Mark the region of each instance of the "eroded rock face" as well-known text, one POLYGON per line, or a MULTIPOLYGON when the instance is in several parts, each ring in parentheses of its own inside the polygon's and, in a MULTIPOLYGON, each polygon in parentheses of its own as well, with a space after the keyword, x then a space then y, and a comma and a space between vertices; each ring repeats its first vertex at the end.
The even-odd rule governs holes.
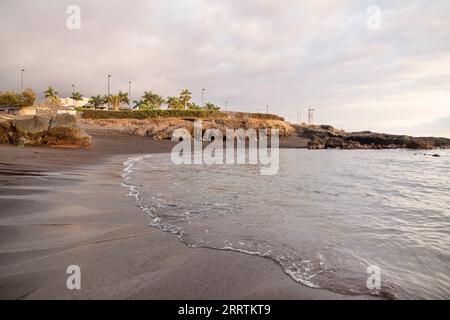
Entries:
POLYGON ((5 143, 9 143, 11 130, 11 126, 10 121, 6 120, 2 120, 4 121, 0 121, 0 143, 4 144, 5 143))
MULTIPOLYGON (((290 137, 295 136, 310 140, 307 146, 311 149, 339 148, 344 149, 387 149, 406 148, 417 149, 450 148, 450 139, 442 138, 418 138, 402 135, 392 135, 367 131, 357 132, 346 132, 327 125, 315 126, 290 124, 280 120, 246 119, 221 118, 215 119, 203 119, 202 124, 203 130, 212 129, 218 129, 225 135, 225 129, 269 129, 274 128, 279 129, 280 137, 290 137)), ((188 130, 192 135, 195 118, 149 118, 147 119, 81 119, 81 125, 88 130, 129 134, 150 137, 157 140, 170 139, 174 130, 181 128, 188 130)))
MULTIPOLYGON (((100 119, 102 120, 84 119, 80 120, 84 128, 91 130, 99 130, 124 133, 150 137, 157 140, 167 139, 171 139, 173 133, 176 129, 183 128, 193 134, 195 118, 150 118, 141 120, 133 119, 100 119)), ((296 136, 296 130, 290 125, 283 121, 279 120, 251 119, 203 119, 202 124, 203 131, 210 129, 218 129, 225 137, 226 129, 269 129, 267 134, 270 134, 270 129, 278 129, 280 137, 296 136)))
POLYGON ((86 148, 90 146, 91 142, 90 136, 77 127, 76 120, 74 116, 63 114, 51 117, 45 116, 35 116, 30 118, 6 120, 0 123, 0 143, 5 143, 28 146, 44 146, 57 147, 80 148, 86 148))

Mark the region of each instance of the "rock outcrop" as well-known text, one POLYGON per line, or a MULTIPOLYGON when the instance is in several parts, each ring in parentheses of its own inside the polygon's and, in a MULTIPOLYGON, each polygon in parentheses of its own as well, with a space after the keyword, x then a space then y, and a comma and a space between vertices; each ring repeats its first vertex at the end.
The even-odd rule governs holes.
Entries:
POLYGON ((27 146, 44 146, 55 147, 78 148, 86 148, 90 146, 91 142, 91 137, 78 127, 76 121, 76 117, 66 114, 51 116, 37 116, 21 118, 5 119, 0 122, 0 143, 6 143, 27 146))
MULTIPOLYGON (((81 126, 87 130, 108 132, 115 133, 123 133, 150 137, 157 140, 167 139, 171 139, 173 131, 179 128, 186 128, 192 135, 193 131, 195 118, 150 118, 142 120, 134 119, 80 119, 81 126)), ((202 127, 203 131, 212 128, 220 130, 225 137, 226 129, 256 129, 279 129, 279 133, 281 137, 295 136, 297 132, 292 126, 285 122, 280 120, 252 119, 232 119, 220 118, 218 119, 202 119, 202 127)))
POLYGON ((398 148, 419 149, 450 148, 450 139, 444 138, 422 137, 414 137, 403 135, 393 135, 381 133, 376 133, 368 131, 358 132, 346 132, 327 125, 318 126, 298 125, 294 125, 298 136, 311 140, 307 146, 311 149, 326 149, 330 148, 351 149, 393 149, 398 148))

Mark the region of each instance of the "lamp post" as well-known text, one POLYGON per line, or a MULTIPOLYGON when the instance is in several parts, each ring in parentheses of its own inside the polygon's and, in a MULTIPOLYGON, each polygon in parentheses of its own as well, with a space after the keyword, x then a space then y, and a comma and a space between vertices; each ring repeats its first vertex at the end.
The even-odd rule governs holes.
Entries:
POLYGON ((266 112, 268 115, 269 111, 269 105, 267 105, 266 108, 266 112))
POLYGON ((225 111, 227 111, 228 103, 228 101, 225 101, 225 111))
POLYGON ((313 121, 314 113, 315 109, 311 108, 309 108, 308 111, 308 123, 309 125, 313 125, 313 121))
POLYGON ((26 71, 25 69, 21 69, 21 92, 23 92, 24 73, 26 71))
POLYGON ((130 109, 131 103, 131 87, 132 81, 129 81, 128 84, 129 84, 128 97, 128 105, 130 109))
POLYGON ((73 107, 75 107, 74 92, 75 94, 75 85, 74 84, 70 85, 72 86, 72 93, 73 107))
POLYGON ((206 89, 203 88, 202 91, 202 107, 204 107, 204 94, 206 89))
POLYGON ((108 75, 108 96, 110 96, 110 81, 111 75, 108 75))

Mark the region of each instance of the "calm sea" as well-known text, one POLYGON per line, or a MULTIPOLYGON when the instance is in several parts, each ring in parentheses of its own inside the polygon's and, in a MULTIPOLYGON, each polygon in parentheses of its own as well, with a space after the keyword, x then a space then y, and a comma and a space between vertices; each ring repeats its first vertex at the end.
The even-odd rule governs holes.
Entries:
POLYGON ((192 247, 204 247, 235 251, 267 257, 277 262, 292 279, 307 286, 323 288, 345 294, 376 294, 403 299, 418 298, 450 299, 450 150, 438 150, 439 157, 432 157, 429 152, 398 150, 318 150, 282 149, 280 153, 280 171, 275 176, 261 176, 258 166, 244 165, 172 165, 169 154, 152 155, 132 159, 125 163, 124 183, 137 199, 137 204, 153 218, 152 226, 177 234, 181 241, 192 247), (366 285, 369 265, 380 268, 381 290, 369 290, 366 285))

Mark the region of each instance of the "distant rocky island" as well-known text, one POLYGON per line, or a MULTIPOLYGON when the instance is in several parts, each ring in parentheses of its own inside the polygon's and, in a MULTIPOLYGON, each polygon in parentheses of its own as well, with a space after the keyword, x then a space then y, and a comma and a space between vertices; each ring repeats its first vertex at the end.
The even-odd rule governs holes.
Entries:
POLYGON ((311 126, 305 125, 294 125, 297 131, 297 136, 309 139, 308 148, 313 149, 333 149, 337 148, 344 149, 395 149, 399 148, 414 149, 423 149, 450 148, 450 139, 438 137, 415 137, 404 135, 396 135, 381 133, 376 133, 368 131, 356 132, 348 132, 334 128, 328 125, 311 126))

